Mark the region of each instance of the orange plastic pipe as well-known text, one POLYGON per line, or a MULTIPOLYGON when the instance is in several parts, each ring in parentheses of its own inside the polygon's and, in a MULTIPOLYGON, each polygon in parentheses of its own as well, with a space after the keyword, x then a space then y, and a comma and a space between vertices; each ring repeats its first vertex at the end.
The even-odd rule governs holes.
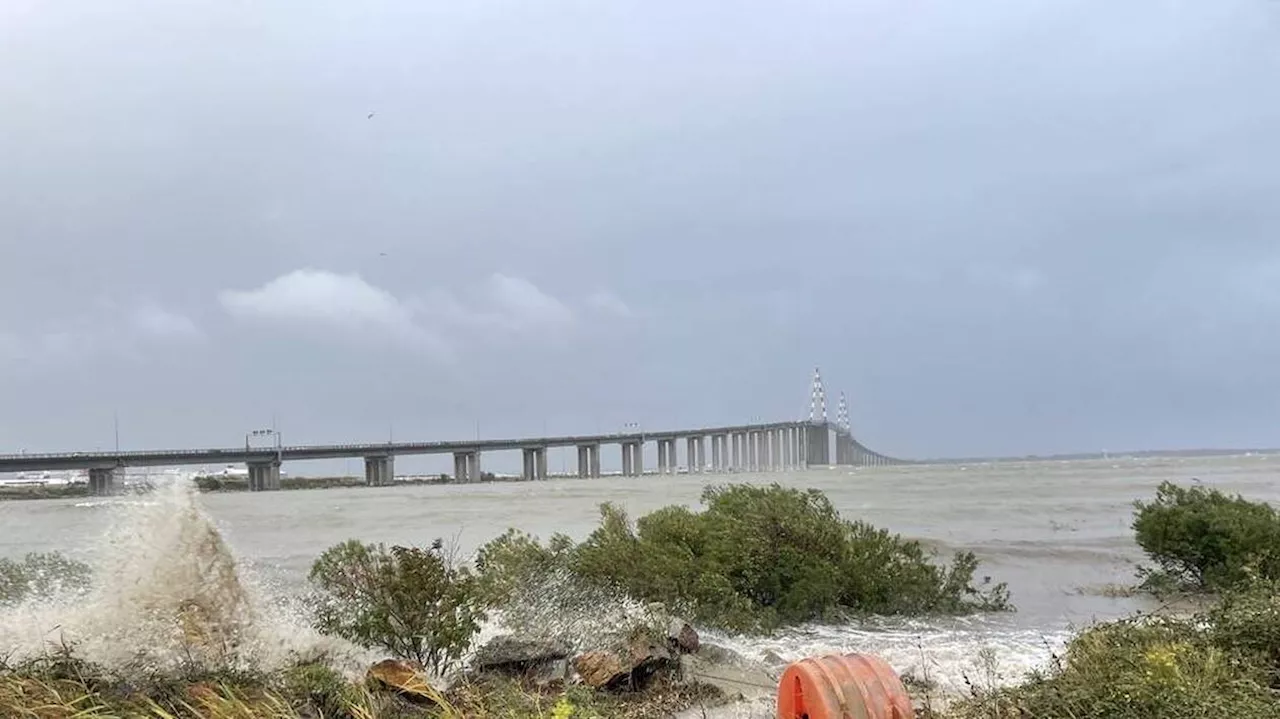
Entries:
POLYGON ((915 715, 910 699, 899 677, 883 660, 871 655, 849 654, 804 659, 789 665, 781 676, 777 697, 777 719, 910 719, 915 715))

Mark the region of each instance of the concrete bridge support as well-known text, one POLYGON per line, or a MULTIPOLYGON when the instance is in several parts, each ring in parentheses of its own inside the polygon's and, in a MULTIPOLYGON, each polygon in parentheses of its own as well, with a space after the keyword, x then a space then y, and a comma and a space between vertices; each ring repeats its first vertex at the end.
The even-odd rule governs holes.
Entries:
POLYGON ((686 447, 688 470, 691 473, 701 473, 706 471, 706 451, 705 438, 702 436, 692 436, 687 439, 687 449, 686 447))
POLYGON ((803 427, 791 427, 791 449, 792 467, 796 467, 798 471, 804 469, 804 431, 803 427))
POLYGON ((714 435, 711 437, 712 449, 712 468, 713 472, 720 473, 726 471, 727 459, 727 449, 728 435, 714 435))
POLYGON ((624 476, 639 476, 643 474, 643 443, 639 442, 626 442, 621 445, 622 453, 622 472, 624 476))
POLYGON ((394 456, 372 456, 364 458, 365 466, 365 477, 367 486, 390 486, 394 481, 394 456))
POLYGON ((545 480, 547 476, 547 449, 543 447, 530 447, 523 449, 523 467, 522 478, 527 481, 538 480, 545 480))
POLYGON ((660 439, 657 441, 658 463, 658 474, 675 474, 678 466, 677 447, 676 439, 672 438, 660 439))
POLYGON ((578 476, 582 478, 596 478, 600 477, 599 445, 581 445, 577 447, 578 453, 578 476))
POLYGON ((831 463, 829 431, 826 426, 811 426, 807 428, 808 437, 807 448, 807 466, 829 466, 831 463))
POLYGON ((455 452, 454 457, 454 482, 478 482, 483 478, 481 469, 480 452, 455 452))
POLYGON ((87 471, 88 477, 88 483, 91 494, 98 496, 106 496, 114 493, 114 482, 117 472, 117 468, 112 467, 108 468, 92 468, 87 471))
POLYGON ((263 462, 247 462, 249 491, 274 491, 280 489, 280 462, 273 460, 263 462))

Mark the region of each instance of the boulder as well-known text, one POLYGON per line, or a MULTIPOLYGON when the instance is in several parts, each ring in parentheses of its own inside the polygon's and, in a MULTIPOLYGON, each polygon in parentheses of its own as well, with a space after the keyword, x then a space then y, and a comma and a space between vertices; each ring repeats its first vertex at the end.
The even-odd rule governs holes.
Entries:
POLYGON ((435 704, 440 694, 430 683, 425 673, 420 666, 403 660, 387 659, 374 664, 367 672, 368 683, 375 688, 393 691, 412 702, 422 704, 435 704))
POLYGON ((584 653, 573 660, 573 666, 583 683, 594 688, 600 688, 605 687, 625 676, 628 671, 621 657, 612 651, 602 650, 597 650, 584 653))
POLYGON ((669 624, 667 632, 668 643, 672 651, 681 654, 696 653, 700 647, 700 638, 693 626, 683 620, 673 619, 669 624))
POLYGON ((633 691, 645 688, 653 677, 660 673, 676 673, 680 667, 678 656, 665 646, 638 636, 623 646, 610 650, 600 650, 588 652, 577 657, 573 662, 574 668, 583 683, 594 688, 616 691, 633 691))
POLYGON ((568 672, 568 658, 571 652, 570 648, 558 642, 521 639, 511 635, 503 635, 493 639, 477 651, 472 663, 475 670, 480 673, 493 673, 516 677, 520 677, 542 683, 565 679, 568 672))

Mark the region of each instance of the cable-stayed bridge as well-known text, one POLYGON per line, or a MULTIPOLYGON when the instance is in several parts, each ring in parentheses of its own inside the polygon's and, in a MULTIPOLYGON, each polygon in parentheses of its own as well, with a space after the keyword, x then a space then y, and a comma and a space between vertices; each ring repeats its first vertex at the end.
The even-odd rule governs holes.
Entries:
POLYGON ((819 371, 815 370, 808 419, 720 426, 634 431, 601 434, 453 441, 365 443, 317 445, 281 445, 276 433, 277 446, 262 448, 248 446, 231 448, 147 450, 0 455, 0 473, 51 470, 86 470, 94 493, 111 493, 117 472, 127 467, 246 464, 251 491, 279 490, 281 464, 291 461, 363 457, 366 483, 374 487, 392 484, 396 456, 453 454, 455 481, 470 482, 482 479, 481 458, 484 453, 520 450, 523 455, 522 477, 531 480, 547 478, 547 451, 552 448, 575 447, 577 451, 577 475, 584 478, 601 477, 601 448, 617 447, 623 476, 645 475, 645 446, 655 442, 657 450, 656 474, 676 473, 682 448, 688 473, 785 471, 834 465, 877 466, 906 463, 868 449, 852 435, 847 405, 841 393, 836 421, 828 420, 825 393, 819 371))

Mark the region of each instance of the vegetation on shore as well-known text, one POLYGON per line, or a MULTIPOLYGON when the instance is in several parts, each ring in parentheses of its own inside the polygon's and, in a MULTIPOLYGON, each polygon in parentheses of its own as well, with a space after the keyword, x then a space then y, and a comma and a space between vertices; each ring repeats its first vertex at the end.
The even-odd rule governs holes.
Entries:
POLYGON ((1055 657, 1051 667, 1010 688, 972 683, 972 696, 936 715, 954 719, 1196 719, 1217 715, 1248 719, 1275 719, 1280 713, 1280 520, 1274 507, 1203 487, 1182 487, 1166 482, 1159 487, 1154 501, 1135 503, 1134 536, 1154 566, 1140 570, 1143 589, 1164 597, 1171 592, 1200 595, 1212 600, 1208 608, 1190 617, 1145 615, 1092 627, 1073 639, 1062 656, 1055 657))
POLYGON ((425 683, 408 691, 391 691, 371 680, 351 681, 322 663, 301 664, 273 674, 194 669, 176 676, 119 676, 108 670, 79 660, 64 648, 38 660, 15 664, 0 663, 0 717, 25 719, 656 719, 716 698, 702 687, 663 680, 632 694, 600 692, 584 686, 533 686, 516 678, 498 677, 459 680, 442 692, 425 683))
POLYGON ((1142 588, 1159 595, 1178 593, 1204 594, 1236 589, 1251 582, 1280 580, 1280 512, 1266 503, 1249 501, 1239 495, 1231 496, 1216 489, 1201 486, 1181 487, 1165 481, 1159 487, 1153 502, 1135 502, 1135 539, 1155 565, 1141 570, 1142 588))
POLYGON ((558 570, 584 583, 610 588, 639 600, 659 602, 702 625, 738 631, 761 631, 814 620, 843 620, 855 615, 901 615, 954 614, 1011 609, 1007 587, 984 580, 975 586, 976 558, 970 553, 957 553, 949 566, 939 565, 922 545, 862 522, 843 519, 823 493, 772 486, 737 485, 706 488, 702 498, 706 508, 700 512, 672 505, 640 518, 633 524, 617 505, 602 505, 600 526, 580 544, 558 534, 546 544, 513 529, 483 547, 475 560, 490 601, 500 602, 522 583, 558 570))
POLYGON ((13 500, 29 500, 71 498, 90 496, 89 486, 85 482, 73 483, 62 484, 6 484, 0 485, 0 501, 13 500))

